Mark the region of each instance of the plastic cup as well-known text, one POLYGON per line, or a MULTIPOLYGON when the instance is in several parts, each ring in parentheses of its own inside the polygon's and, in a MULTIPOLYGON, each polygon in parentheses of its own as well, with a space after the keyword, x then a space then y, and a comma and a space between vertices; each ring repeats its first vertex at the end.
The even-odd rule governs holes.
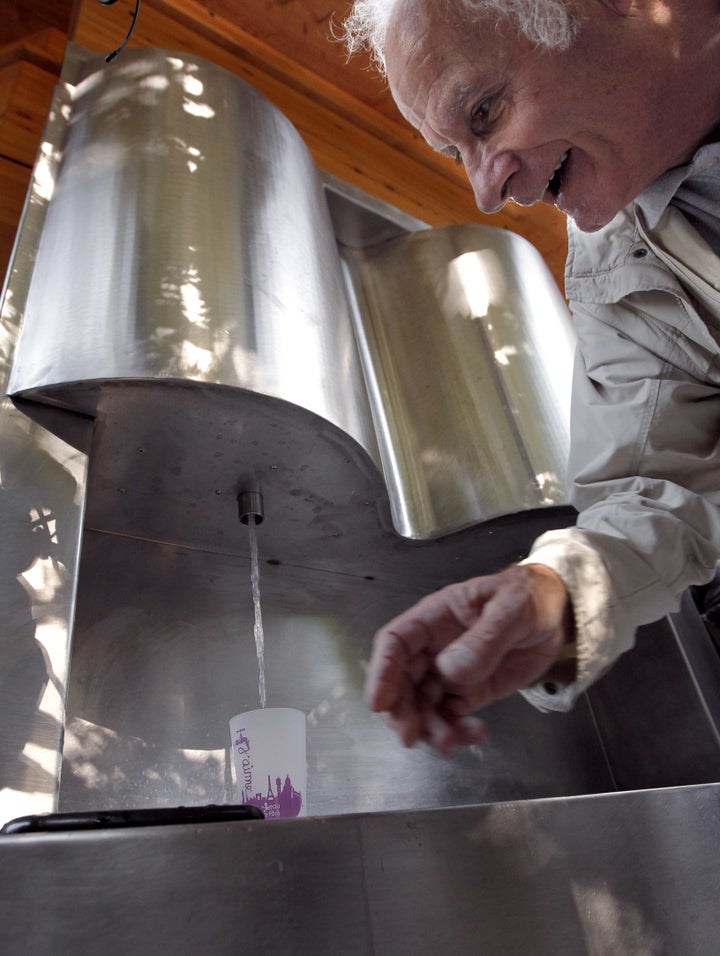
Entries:
POLYGON ((259 807, 267 818, 306 816, 306 783, 307 777, 306 754, 306 718, 304 712, 291 708, 264 708, 236 715, 229 722, 237 790, 239 802, 259 807))

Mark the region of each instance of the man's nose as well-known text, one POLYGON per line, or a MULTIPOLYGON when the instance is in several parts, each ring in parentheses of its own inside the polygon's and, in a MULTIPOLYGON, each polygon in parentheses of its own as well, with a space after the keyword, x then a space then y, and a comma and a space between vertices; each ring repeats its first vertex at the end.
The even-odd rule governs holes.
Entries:
POLYGON ((497 212, 509 198, 508 182, 512 172, 512 164, 510 156, 493 156, 477 149, 470 152, 467 156, 463 155, 463 161, 469 181, 473 189, 475 200, 478 207, 482 212, 489 213, 497 212))

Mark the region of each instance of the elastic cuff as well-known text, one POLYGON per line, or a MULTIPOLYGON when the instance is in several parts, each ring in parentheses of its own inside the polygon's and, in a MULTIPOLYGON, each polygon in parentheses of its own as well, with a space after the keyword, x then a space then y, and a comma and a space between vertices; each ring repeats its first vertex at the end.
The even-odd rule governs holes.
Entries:
POLYGON ((542 711, 566 711, 572 708, 577 698, 587 687, 604 674, 620 653, 627 648, 615 633, 611 613, 613 598, 611 581, 599 552, 589 542, 584 533, 573 528, 546 533, 537 540, 530 555, 521 564, 542 564, 555 570, 565 583, 573 609, 576 631, 576 669, 575 678, 553 679, 553 675, 547 674, 535 685, 520 692, 533 706, 542 711))

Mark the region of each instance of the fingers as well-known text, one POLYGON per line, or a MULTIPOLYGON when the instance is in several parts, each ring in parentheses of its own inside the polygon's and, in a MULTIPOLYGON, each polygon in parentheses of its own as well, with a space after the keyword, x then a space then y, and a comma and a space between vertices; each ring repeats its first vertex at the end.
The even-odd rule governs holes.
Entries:
POLYGON ((532 685, 538 682, 556 660, 554 644, 545 644, 535 647, 510 651, 491 674, 484 680, 462 685, 454 685, 455 689, 453 696, 447 699, 444 706, 451 712, 461 716, 483 708, 496 701, 510 696, 518 690, 532 685))
POLYGON ((400 709, 388 715, 390 725, 400 738, 406 747, 411 747, 422 740, 443 753, 449 753, 454 747, 481 744, 487 739, 487 731, 484 723, 480 718, 470 715, 461 716, 445 715, 434 709, 424 712, 400 709))
POLYGON ((473 708, 467 698, 455 695, 455 689, 450 687, 434 670, 429 670, 421 681, 411 688, 407 688, 397 705, 389 711, 390 724, 407 747, 411 747, 418 741, 426 742, 443 753, 447 753, 455 746, 479 743, 486 739, 485 724, 478 718, 469 714, 473 708))
POLYGON ((455 618, 451 606, 443 598, 443 591, 425 598, 412 608, 395 618, 375 635, 371 656, 366 673, 366 701, 374 711, 387 711, 397 704, 408 680, 414 685, 421 683, 430 669, 435 669, 434 660, 436 653, 465 631, 465 623, 455 618))
POLYGON ((391 725, 406 747, 411 747, 420 740, 437 739, 444 740, 443 721, 434 717, 443 695, 441 684, 437 677, 428 676, 414 682, 402 678, 396 688, 395 701, 391 707, 385 708, 389 715, 391 725))
POLYGON ((388 712, 389 721, 390 725, 400 738, 405 747, 411 747, 420 740, 426 739, 422 711, 416 707, 410 698, 405 698, 400 700, 396 706, 388 712))
POLYGON ((438 670, 449 680, 462 685, 481 681, 494 672, 503 658, 514 644, 525 637, 530 623, 526 607, 526 596, 517 582, 511 578, 499 582, 492 596, 483 604, 481 613, 476 616, 463 635, 440 653, 436 662, 438 670))
POLYGON ((406 674, 394 688, 394 705, 384 709, 388 713, 390 725, 398 735, 406 747, 411 747, 419 741, 426 742, 443 753, 447 753, 455 746, 474 744, 484 741, 486 736, 485 726, 478 718, 468 715, 471 708, 467 701, 454 697, 454 690, 420 655, 411 665, 411 669, 421 663, 424 670, 423 675, 411 681, 406 674))
POLYGON ((484 743, 487 739, 487 730, 486 726, 482 720, 474 716, 466 716, 456 720, 454 724, 456 735, 456 745, 460 746, 475 745, 484 743))
MULTIPOLYGON (((450 586, 427 597, 380 629, 375 636, 371 657, 366 674, 366 700, 372 709, 378 711, 388 710, 397 703, 406 676, 415 684, 422 682, 431 666, 435 671, 435 657, 465 633, 481 611, 484 600, 484 584, 491 579, 475 579, 475 588, 468 588, 466 583, 450 586)), ((492 593, 492 587, 485 585, 488 596, 492 593)))
POLYGON ((478 684, 489 679, 494 687, 494 696, 505 696, 525 686, 552 663, 552 659, 562 644, 561 627, 568 594, 563 583, 551 569, 538 569, 534 566, 515 566, 498 575, 465 583, 471 590, 480 586, 480 599, 471 593, 467 599, 471 607, 481 608, 463 634, 439 653, 436 660, 437 670, 449 681, 462 685, 478 684), (519 683, 509 689, 508 677, 517 670, 519 683), (532 662, 536 654, 546 663, 533 668, 532 662), (527 656, 514 657, 515 651, 533 649, 527 656), (488 584, 492 585, 492 594, 487 595, 488 584), (526 678, 526 672, 535 671, 530 678, 526 678))
POLYGON ((454 746, 483 741, 485 733, 484 724, 470 713, 535 682, 552 665, 562 645, 564 612, 569 603, 563 582, 551 569, 533 565, 514 566, 503 572, 452 585, 427 597, 377 633, 366 675, 366 699, 372 710, 389 713, 391 724, 407 747, 422 739, 445 753, 454 746))
POLYGON ((475 744, 484 742, 486 738, 486 727, 479 718, 469 716, 458 718, 451 718, 434 711, 427 714, 424 726, 425 733, 423 739, 429 744, 442 753, 447 754, 455 747, 475 744))
POLYGON ((366 672, 365 695, 368 705, 372 710, 380 712, 391 710, 399 704, 404 694, 416 683, 420 680, 422 675, 418 672, 422 665, 420 659, 413 664, 413 657, 401 638, 390 632, 376 635, 370 660, 366 672))

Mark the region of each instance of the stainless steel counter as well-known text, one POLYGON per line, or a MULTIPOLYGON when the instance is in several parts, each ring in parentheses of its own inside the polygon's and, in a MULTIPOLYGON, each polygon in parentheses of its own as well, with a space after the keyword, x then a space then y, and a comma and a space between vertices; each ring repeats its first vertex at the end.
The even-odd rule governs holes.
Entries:
POLYGON ((485 956, 661 956, 708 956, 716 951, 720 930, 720 785, 485 805, 452 809, 176 827, 53 836, 23 835, 0 838, 0 862, 6 885, 0 901, 0 948, 6 956, 149 954, 236 954, 261 948, 264 953, 346 956, 353 954, 481 954, 485 956))

